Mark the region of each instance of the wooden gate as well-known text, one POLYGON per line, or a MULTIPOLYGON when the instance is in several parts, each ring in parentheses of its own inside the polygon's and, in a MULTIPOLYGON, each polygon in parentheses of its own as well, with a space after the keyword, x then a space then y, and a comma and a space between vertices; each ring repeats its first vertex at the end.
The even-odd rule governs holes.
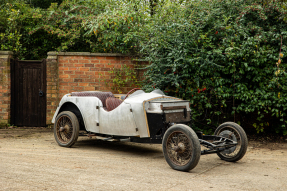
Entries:
POLYGON ((26 126, 33 127, 46 126, 46 60, 44 59, 40 61, 24 61, 16 59, 12 59, 10 63, 11 63, 11 124, 18 126, 26 126))

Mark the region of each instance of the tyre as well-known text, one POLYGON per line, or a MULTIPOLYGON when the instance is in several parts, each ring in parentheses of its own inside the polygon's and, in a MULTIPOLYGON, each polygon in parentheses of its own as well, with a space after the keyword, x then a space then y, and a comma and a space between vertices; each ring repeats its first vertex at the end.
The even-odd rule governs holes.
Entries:
POLYGON ((79 132, 79 123, 77 118, 75 114, 69 111, 62 111, 57 117, 54 126, 54 135, 57 142, 60 146, 65 147, 70 147, 74 145, 78 138, 79 132))
POLYGON ((201 154, 201 149, 200 144, 198 138, 196 134, 189 126, 181 124, 177 124, 172 126, 165 132, 163 139, 163 153, 166 160, 170 167, 176 170, 183 171, 188 171, 194 168, 195 168, 199 161, 201 154))
POLYGON ((217 155, 223 160, 230 162, 235 162, 241 159, 245 154, 247 150, 248 142, 247 137, 245 132, 241 126, 233 122, 227 122, 222 124, 216 129, 214 134, 218 136, 221 136, 232 140, 237 142, 238 143, 236 146, 226 149, 222 152, 218 152, 217 155))

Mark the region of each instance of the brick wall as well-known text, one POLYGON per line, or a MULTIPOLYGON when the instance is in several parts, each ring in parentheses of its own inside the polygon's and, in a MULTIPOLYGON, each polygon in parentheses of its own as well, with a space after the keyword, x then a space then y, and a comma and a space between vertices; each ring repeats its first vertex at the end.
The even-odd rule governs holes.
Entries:
MULTIPOLYGON (((111 80, 113 76, 109 71, 113 68, 121 68, 121 66, 125 64, 130 67, 134 67, 135 62, 129 57, 119 54, 96 53, 82 52, 69 52, 63 53, 49 52, 46 62, 47 66, 47 124, 51 123, 52 118, 59 102, 63 95, 73 92, 86 91, 112 91, 114 94, 119 92, 113 92, 111 80)), ((127 93, 127 92, 134 87, 123 87, 123 93, 127 93)))
MULTIPOLYGON (((47 117, 46 115, 47 124, 50 124, 57 107, 62 96, 68 93, 82 91, 111 91, 114 93, 119 93, 112 90, 113 85, 111 81, 113 76, 109 71, 114 68, 120 68, 124 64, 130 67, 134 67, 135 62, 129 57, 119 54, 108 54, 84 52, 80 53, 77 52, 73 53, 72 52, 66 53, 49 52, 46 60, 47 68, 47 88, 46 92, 47 100, 47 117)), ((10 51, 0 51, 0 123, 6 124, 10 122, 11 87, 10 60, 13 53, 10 51)), ((123 87, 123 93, 126 93, 134 87, 123 87)), ((141 62, 142 65, 147 63, 141 62)), ((140 76, 143 74, 140 71, 140 76)))
POLYGON ((10 90, 11 79, 10 76, 10 58, 12 58, 12 54, 14 54, 10 51, 0 51, 0 125, 1 123, 5 124, 9 123, 10 115, 11 91, 10 93, 10 90))
POLYGON ((57 57, 55 53, 48 53, 48 56, 46 60, 46 69, 47 73, 46 77, 47 87, 46 93, 47 99, 46 123, 49 124, 50 124, 55 111, 59 102, 59 89, 58 70, 58 61, 57 57))

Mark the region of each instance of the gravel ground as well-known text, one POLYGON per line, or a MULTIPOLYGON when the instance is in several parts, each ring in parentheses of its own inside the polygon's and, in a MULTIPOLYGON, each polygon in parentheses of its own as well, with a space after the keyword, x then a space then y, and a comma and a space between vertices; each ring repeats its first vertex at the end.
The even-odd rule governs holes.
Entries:
POLYGON ((161 145, 142 144, 123 142, 110 142, 98 140, 94 138, 80 137, 75 145, 71 148, 67 148, 59 147, 54 139, 53 133, 51 129, 38 128, 18 129, 0 129, 0 190, 287 190, 287 144, 250 142, 247 153, 243 159, 235 163, 231 163, 220 160, 216 154, 201 156, 198 166, 189 172, 182 172, 171 169, 165 161, 162 151, 161 145))

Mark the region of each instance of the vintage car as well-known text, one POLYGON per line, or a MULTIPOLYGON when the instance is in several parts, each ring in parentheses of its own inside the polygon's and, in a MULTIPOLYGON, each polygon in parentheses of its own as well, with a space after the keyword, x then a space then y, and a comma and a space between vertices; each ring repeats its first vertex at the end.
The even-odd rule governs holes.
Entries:
POLYGON ((147 94, 142 90, 138 90, 131 94, 131 90, 123 100, 115 98, 111 92, 100 92, 96 91, 82 92, 74 92, 63 96, 55 113, 52 122, 54 125, 54 135, 57 142, 60 146, 67 147, 71 147, 77 140, 79 135, 79 131, 84 131, 86 135, 91 136, 106 137, 106 139, 121 140, 142 143, 157 143, 162 144, 163 152, 165 158, 168 164, 174 169, 182 171, 188 171, 194 168, 198 163, 201 155, 215 153, 223 160, 232 162, 240 160, 246 153, 248 141, 245 133, 242 127, 235 123, 231 122, 227 122, 220 125, 215 131, 214 135, 204 135, 200 132, 195 133, 190 126, 191 122, 191 111, 189 101, 167 96, 161 91, 157 89, 147 94), (201 150, 201 145, 205 147, 205 149, 201 150))

